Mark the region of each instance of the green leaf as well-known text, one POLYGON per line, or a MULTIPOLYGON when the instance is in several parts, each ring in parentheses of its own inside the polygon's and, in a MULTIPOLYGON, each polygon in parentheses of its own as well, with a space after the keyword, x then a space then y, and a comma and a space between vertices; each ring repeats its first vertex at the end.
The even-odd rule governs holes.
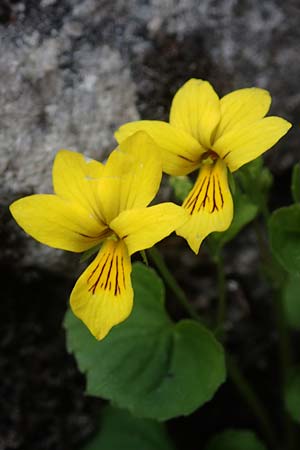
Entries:
POLYGON ((84 450, 116 450, 120 449, 125 450, 172 450, 174 449, 168 437, 164 426, 156 421, 145 419, 139 419, 133 416, 126 411, 115 408, 111 406, 107 406, 103 411, 101 423, 101 428, 99 432, 85 448, 84 450))
POLYGON ((175 196, 178 201, 183 202, 192 188, 194 183, 190 180, 188 176, 170 176, 169 178, 169 182, 174 191, 175 196))
POLYGON ((142 258, 143 263, 147 266, 149 266, 149 264, 146 252, 145 250, 141 250, 140 253, 140 254, 142 258))
POLYGON ((292 177, 291 190, 294 202, 299 204, 300 200, 300 163, 298 163, 294 165, 292 173, 292 177))
POLYGON ((290 369, 288 376, 287 382, 285 388, 285 405, 286 409, 292 418, 298 423, 300 423, 300 366, 297 366, 290 369))
POLYGON ((250 202, 247 196, 237 189, 234 198, 234 215, 233 220, 230 226, 226 231, 222 232, 216 232, 211 234, 208 239, 208 244, 212 254, 216 257, 224 245, 233 239, 241 230, 244 227, 253 220, 256 216, 258 212, 258 206, 250 202))
POLYGON ((266 450, 266 448, 256 436, 254 432, 245 430, 227 430, 213 437, 204 450, 266 450))
POLYGON ((259 178, 264 169, 264 165, 262 157, 259 157, 254 160, 242 166, 235 174, 239 177, 237 178, 242 177, 245 182, 248 181, 259 178))
POLYGON ((283 291, 283 303, 286 316, 288 322, 291 327, 296 329, 300 329, 300 298, 299 294, 300 290, 300 275, 295 275, 290 274, 285 284, 283 291))
POLYGON ((228 180, 229 187, 232 195, 234 196, 236 191, 236 182, 234 177, 232 173, 228 170, 227 172, 228 180))
POLYGON ((84 325, 69 311, 66 315, 65 322, 68 350, 74 353, 81 371, 87 374, 87 393, 109 399, 120 407, 128 409, 137 416, 165 420, 176 416, 189 414, 212 398, 216 390, 225 379, 225 366, 223 349, 209 330, 191 320, 183 320, 175 324, 171 322, 164 308, 164 291, 162 282, 152 269, 147 268, 140 263, 136 263, 133 268, 132 281, 135 294, 134 309, 129 319, 114 328, 104 340, 96 341, 84 325))
POLYGON ((300 274, 300 204, 296 204, 288 207, 280 208, 273 213, 269 222, 269 228, 270 242, 273 253, 282 266, 289 272, 295 274, 300 274))
POLYGON ((250 202, 257 205, 261 211, 263 210, 267 202, 268 194, 273 182, 273 178, 271 173, 268 168, 263 166, 263 159, 260 157, 255 160, 245 165, 241 168, 235 173, 236 179, 242 190, 247 196, 250 202))
POLYGON ((99 251, 102 245, 102 241, 101 243, 96 245, 82 253, 80 260, 80 262, 84 262, 91 258, 93 255, 99 251))

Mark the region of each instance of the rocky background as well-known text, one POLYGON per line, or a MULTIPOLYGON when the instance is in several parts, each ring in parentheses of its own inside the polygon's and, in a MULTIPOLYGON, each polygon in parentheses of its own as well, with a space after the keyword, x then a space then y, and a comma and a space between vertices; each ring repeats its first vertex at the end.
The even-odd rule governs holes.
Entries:
MULTIPOLYGON (((276 178, 271 201, 274 206, 290 203, 289 181, 291 165, 299 160, 300 70, 300 6, 297 0, 126 0, 0 0, 0 278, 1 282, 0 365, 0 449, 63 450, 79 448, 93 430, 97 421, 99 401, 83 397, 84 381, 78 373, 72 358, 66 354, 61 324, 72 282, 82 268, 78 264, 78 257, 42 246, 27 237, 12 221, 8 211, 8 204, 19 197, 33 193, 51 192, 51 173, 53 157, 61 147, 83 152, 92 157, 103 159, 115 145, 113 131, 124 122, 141 118, 166 119, 172 97, 179 86, 191 77, 210 79, 220 95, 241 87, 257 86, 269 89, 273 98, 272 113, 283 116, 295 124, 294 130, 265 158, 276 178)), ((248 310, 247 299, 243 289, 243 277, 255 276, 257 253, 249 232, 239 243, 240 253, 228 259, 227 270, 230 294, 239 298, 239 309, 231 316, 239 319, 248 310)), ((182 256, 178 277, 202 307, 211 293, 210 268, 190 254, 182 256), (203 278, 190 277, 201 267, 203 278)), ((169 254, 180 244, 175 240, 169 254)), ((252 337, 260 334, 259 324, 252 337)), ((239 421, 244 416, 241 412, 235 419, 239 421)))

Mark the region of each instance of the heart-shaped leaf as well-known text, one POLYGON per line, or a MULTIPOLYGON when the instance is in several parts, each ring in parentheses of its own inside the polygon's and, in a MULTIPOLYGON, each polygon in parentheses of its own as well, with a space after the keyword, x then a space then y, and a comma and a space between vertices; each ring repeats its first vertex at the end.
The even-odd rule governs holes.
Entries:
POLYGON ((277 210, 273 213, 269 222, 269 230, 271 247, 274 254, 277 259, 288 272, 296 274, 300 274, 300 204, 296 204, 288 207, 284 207, 277 210))
POLYGON ((233 430, 229 429, 215 436, 211 440, 205 448, 205 450, 266 450, 266 448, 260 441, 252 431, 244 430, 233 430))
POLYGON ((291 327, 296 329, 300 329, 300 298, 299 294, 300 290, 300 275, 289 274, 284 286, 283 293, 283 303, 286 316, 288 322, 291 327))
POLYGON ((247 196, 249 201, 254 204, 258 206, 260 210, 263 210, 267 200, 269 191, 271 187, 273 182, 273 178, 271 173, 267 167, 264 167, 263 159, 264 158, 260 157, 250 162, 240 168, 235 174, 238 185, 240 186, 242 190, 247 196))
POLYGON ((288 375, 285 388, 285 406, 291 417, 299 424, 300 422, 300 366, 296 366, 289 369, 288 375))
POLYGON ((193 182, 190 180, 188 176, 170 176, 169 178, 169 182, 174 191, 175 196, 178 201, 183 202, 186 197, 191 190, 193 186, 193 182))
POLYGON ((300 163, 298 163, 294 165, 292 175, 291 190, 294 202, 299 204, 300 200, 300 163))
POLYGON ((103 411, 101 421, 101 426, 100 430, 83 450, 116 450, 120 449, 125 450, 172 450, 174 449, 167 435, 164 425, 152 420, 136 418, 126 411, 115 408, 111 406, 107 406, 103 411))
POLYGON ((134 291, 134 309, 129 319, 114 328, 103 341, 97 341, 83 324, 69 311, 66 316, 65 323, 69 351, 74 353, 81 371, 87 374, 87 390, 89 394, 112 400, 120 407, 129 409, 136 416, 165 420, 176 416, 189 414, 213 397, 215 392, 225 378, 225 367, 223 350, 210 331, 192 320, 183 320, 175 324, 171 321, 164 308, 164 290, 162 282, 153 270, 138 263, 133 266, 132 280, 134 291))
POLYGON ((234 203, 234 214, 232 222, 230 226, 226 231, 222 232, 216 232, 211 234, 208 238, 209 247, 211 251, 213 256, 217 256, 220 251, 225 244, 230 241, 249 223, 255 218, 258 212, 258 206, 255 204, 250 202, 249 198, 239 190, 237 188, 234 197, 233 195, 234 203))

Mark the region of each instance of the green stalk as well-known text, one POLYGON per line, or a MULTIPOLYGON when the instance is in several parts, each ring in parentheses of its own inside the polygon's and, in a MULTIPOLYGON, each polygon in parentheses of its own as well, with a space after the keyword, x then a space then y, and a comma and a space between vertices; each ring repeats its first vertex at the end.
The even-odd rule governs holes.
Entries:
MULTIPOLYGON (((274 298, 272 303, 279 343, 279 363, 281 374, 281 405, 286 438, 287 450, 297 450, 295 430, 293 423, 289 415, 285 410, 284 399, 284 391, 288 375, 288 371, 292 364, 293 359, 292 357, 290 337, 285 317, 285 313, 283 305, 283 301, 282 292, 284 284, 286 280, 286 273, 284 270, 274 259, 265 236, 262 233, 259 225, 256 221, 255 226, 255 230, 260 250, 262 262, 265 269, 266 274, 272 285, 274 294, 274 298)), ((267 221, 270 216, 266 207, 266 211, 263 215, 267 227, 267 221)))
POLYGON ((216 260, 217 273, 218 289, 218 304, 216 322, 216 333, 222 336, 224 332, 224 323, 226 312, 226 282, 224 266, 223 258, 220 252, 216 260))
POLYGON ((186 297, 185 293, 179 285, 176 280, 172 274, 169 270, 162 256, 157 248, 154 247, 148 250, 148 254, 154 263, 160 273, 166 284, 174 294, 179 302, 188 313, 191 317, 200 322, 201 322, 201 317, 193 307, 186 297))
POLYGON ((297 450, 296 441, 295 443, 296 438, 294 425, 289 415, 285 409, 285 388, 287 381, 289 368, 292 366, 292 357, 290 337, 288 328, 286 323, 281 290, 282 289, 275 290, 274 306, 274 312, 279 341, 279 360, 281 371, 281 405, 284 416, 284 423, 286 438, 287 450, 297 450))
MULTIPOLYGON (((252 387, 238 367, 233 358, 228 353, 226 358, 228 374, 238 391, 257 419, 262 433, 272 449, 278 449, 277 441, 269 415, 264 405, 261 401, 252 387)), ((220 338, 224 333, 224 322, 226 311, 226 299, 227 295, 226 286, 226 281, 223 258, 220 251, 216 259, 215 259, 217 270, 218 289, 219 299, 217 315, 217 328, 216 333, 220 338)))
POLYGON ((227 355, 227 366, 228 374, 246 403, 252 411, 259 423, 261 431, 271 448, 275 450, 279 449, 279 445, 271 422, 267 411, 264 405, 261 401, 252 387, 238 367, 234 359, 227 355))
MULTIPOLYGON (((247 404, 248 404, 259 423, 262 431, 273 450, 278 450, 276 435, 273 429, 267 412, 262 403, 253 389, 231 357, 227 353, 227 362, 228 374, 247 404)), ((171 290, 184 308, 189 314, 194 319, 201 323, 201 318, 192 305, 187 299, 184 292, 179 285, 165 263, 159 251, 154 247, 147 252, 156 266, 166 284, 171 290)), ((223 260, 219 257, 218 266, 219 293, 222 297, 219 303, 218 318, 218 322, 223 325, 223 318, 225 313, 226 299, 225 278, 223 264, 223 260)))

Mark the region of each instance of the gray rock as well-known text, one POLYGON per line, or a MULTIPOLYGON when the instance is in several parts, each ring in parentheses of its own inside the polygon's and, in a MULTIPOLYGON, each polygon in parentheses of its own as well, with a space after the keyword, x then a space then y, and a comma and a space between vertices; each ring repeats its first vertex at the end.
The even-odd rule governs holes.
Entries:
MULTIPOLYGON (((151 0, 147 2, 140 0, 59 0, 22 1, 6 2, 6 9, 0 15, 0 150, 0 203, 1 209, 18 196, 38 192, 51 192, 51 167, 56 151, 62 147, 84 152, 94 158, 103 159, 114 146, 113 131, 124 122, 138 118, 167 119, 171 98, 178 87, 190 77, 209 78, 221 96, 232 89, 249 86, 259 86, 269 89, 273 97, 272 113, 296 121, 299 116, 299 25, 300 13, 297 1, 219 0, 151 0)), ((24 234, 7 219, 4 235, 16 233, 18 242, 27 248, 19 259, 19 265, 39 264, 53 270, 60 270, 64 256, 24 238, 24 234)), ((273 169, 279 174, 289 169, 298 158, 299 133, 296 127, 267 159, 273 169)), ((12 253, 7 243, 2 254, 12 253)))
MULTIPOLYGON (((54 37, 43 36, 37 31, 25 32, 20 39, 14 27, 2 28, 0 59, 0 174, 1 180, 0 197, 1 209, 14 199, 27 194, 52 192, 51 172, 53 160, 57 151, 62 148, 66 148, 82 152, 93 158, 101 160, 116 146, 113 136, 113 132, 119 124, 138 117, 135 105, 135 92, 129 71, 121 57, 119 51, 105 44, 93 47, 83 40, 74 50, 72 40, 79 31, 77 26, 70 20, 65 22, 61 34, 54 37)), ((19 252, 18 264, 26 266, 34 264, 54 270, 60 270, 71 261, 64 253, 43 246, 26 237, 18 228, 8 223, 6 233, 16 233, 24 237, 19 244, 26 249, 13 249, 19 252)), ((11 248, 4 245, 1 258, 7 258, 11 252, 11 248)))
POLYGON ((120 122, 137 119, 134 98, 134 90, 129 73, 121 59, 118 51, 105 45, 92 49, 85 43, 72 54, 75 64, 74 73, 68 68, 60 68, 60 60, 64 51, 69 51, 63 38, 49 38, 36 45, 25 44, 20 48, 14 48, 11 42, 3 43, 0 57, 1 115, 0 162, 2 183, 14 193, 18 194, 26 192, 51 192, 51 169, 54 156, 60 148, 66 148, 87 153, 91 157, 102 159, 115 145, 112 133, 120 122))

